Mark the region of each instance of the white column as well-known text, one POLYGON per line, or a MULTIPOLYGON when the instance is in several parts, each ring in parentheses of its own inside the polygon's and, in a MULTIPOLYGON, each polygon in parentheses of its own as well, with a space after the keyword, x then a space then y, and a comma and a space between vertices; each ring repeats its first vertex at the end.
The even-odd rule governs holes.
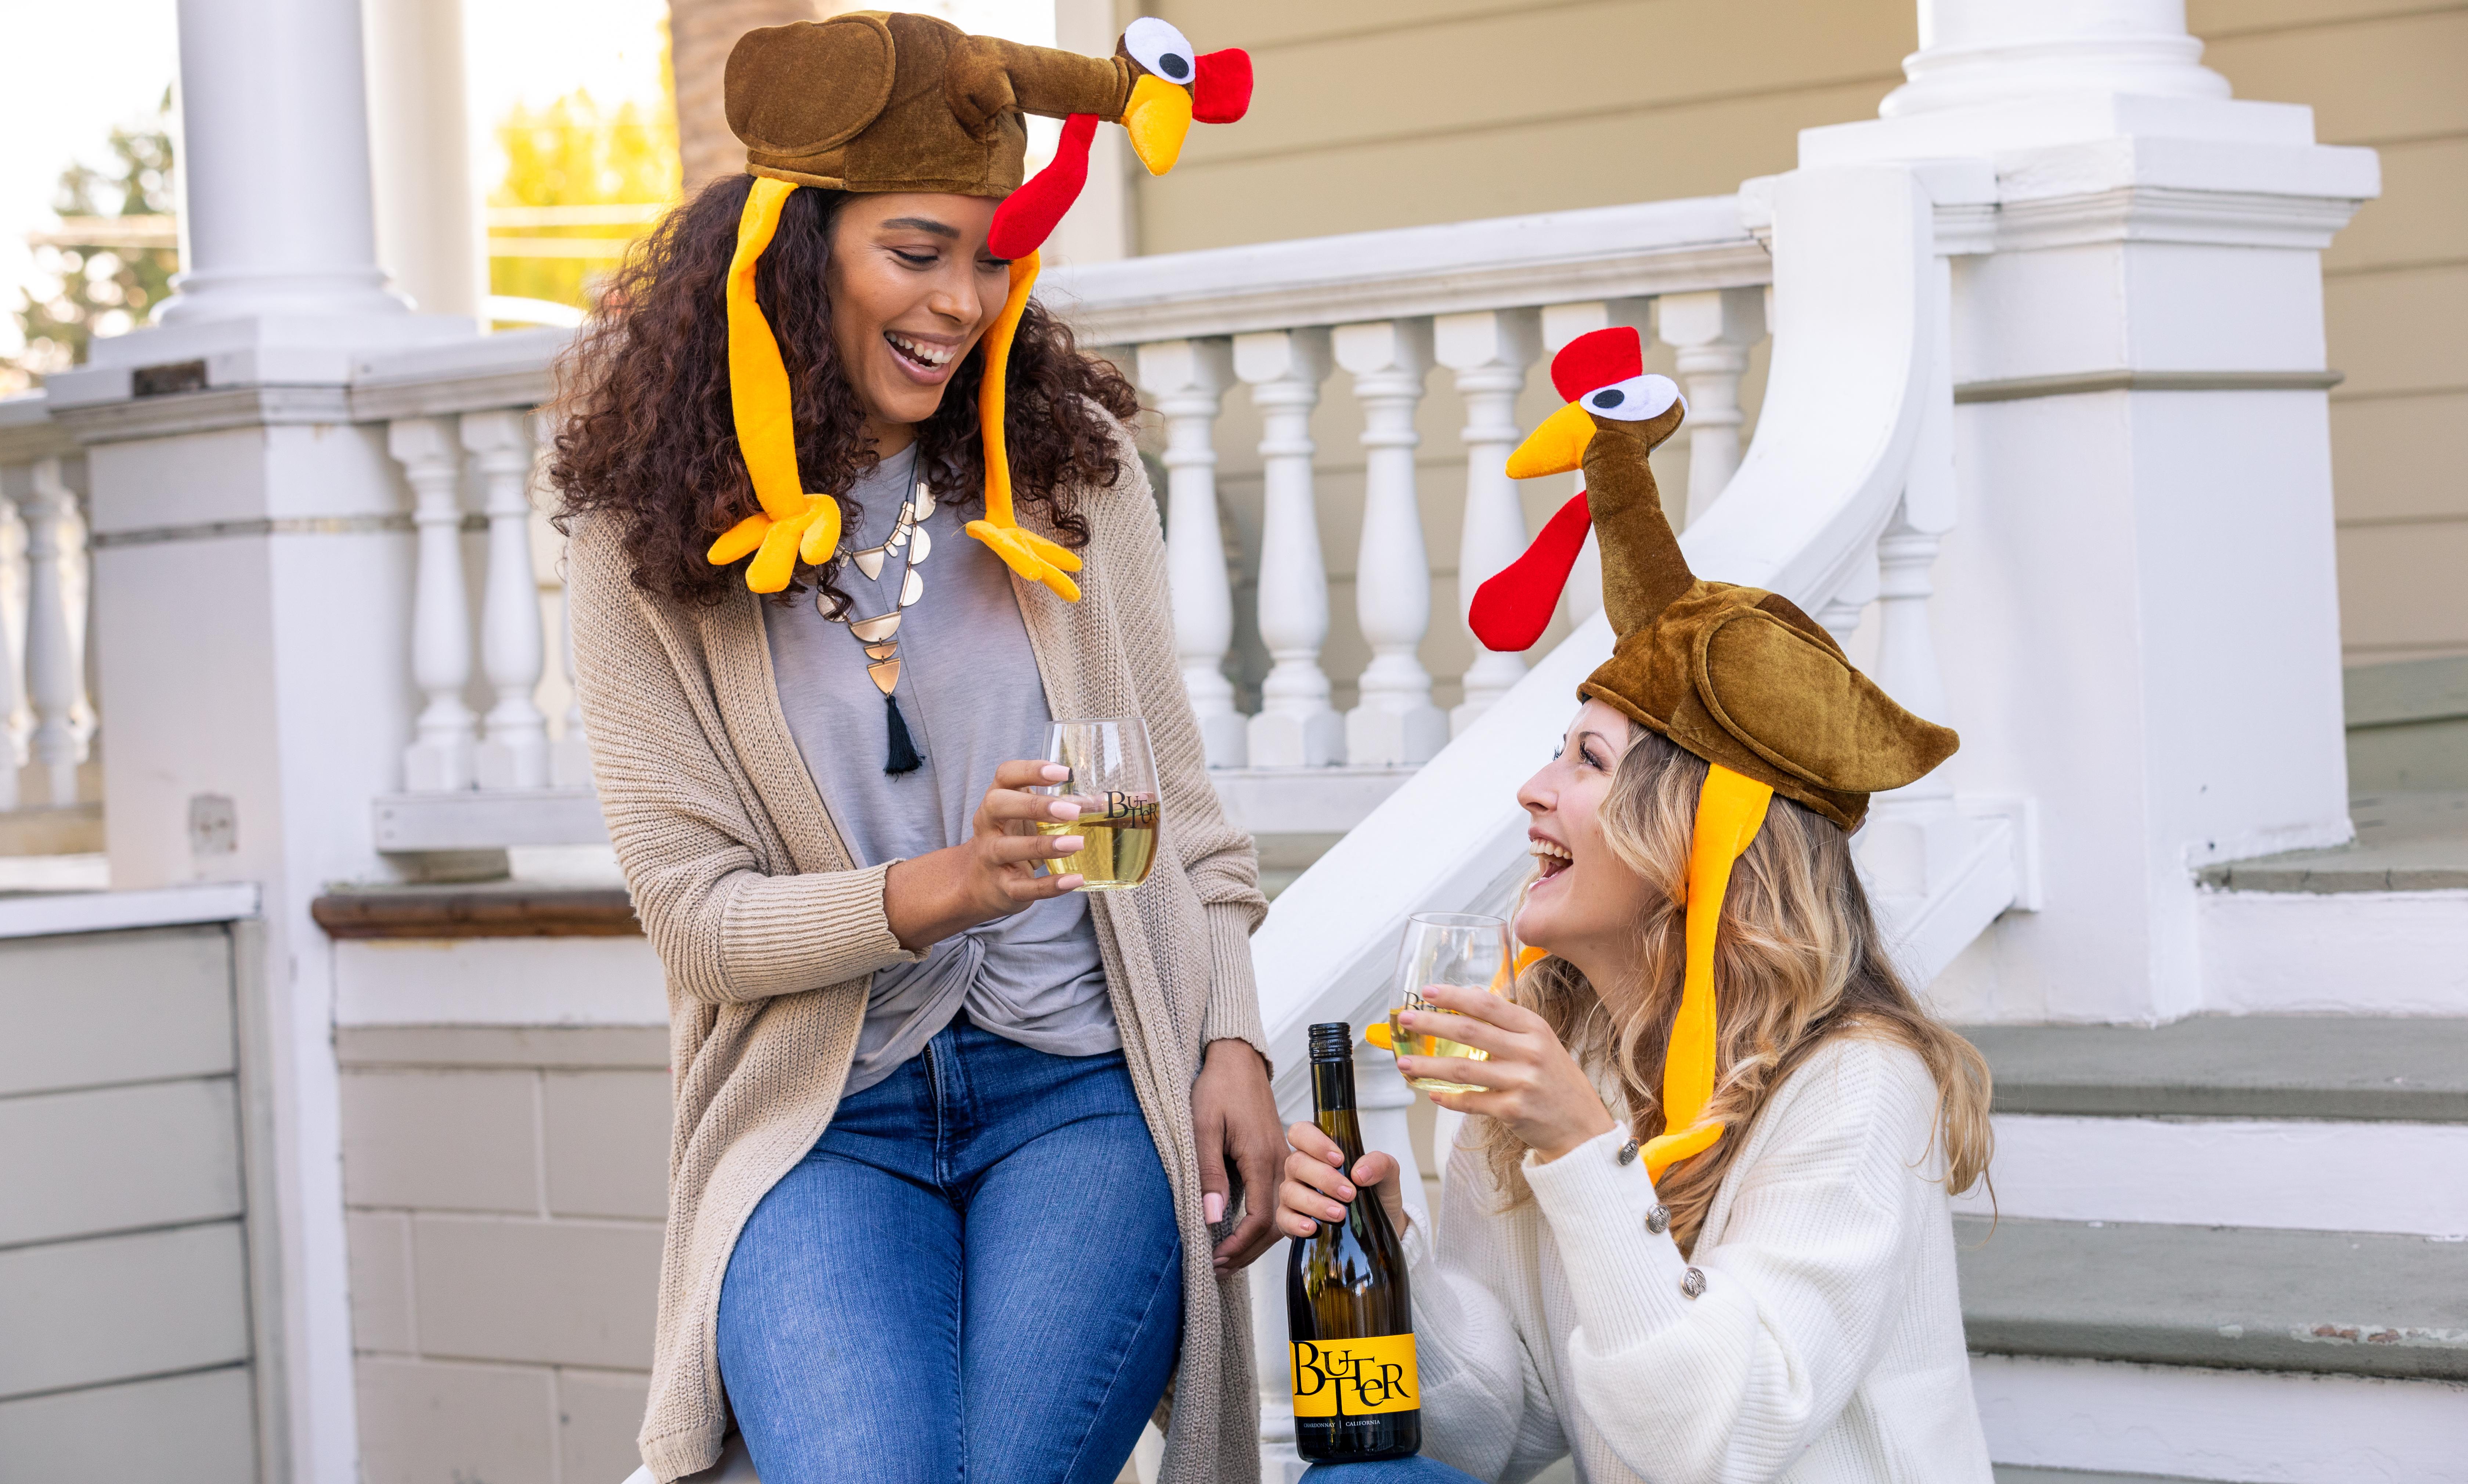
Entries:
POLYGON ((1326 574, 1315 511, 1310 418, 1330 367, 1330 337, 1325 328, 1253 332, 1233 338, 1235 375, 1250 387, 1263 422, 1264 517, 1258 597, 1259 628, 1273 664, 1263 684, 1262 710, 1248 724, 1248 760, 1253 766, 1324 766, 1342 760, 1345 725, 1330 704, 1331 687, 1318 660, 1329 622, 1326 574))
POLYGON ((1690 462, 1685 524, 1695 524, 1727 485, 1740 461, 1740 429, 1744 420, 1739 401, 1740 380, 1748 366, 1749 348, 1764 335, 1763 287, 1662 295, 1657 302, 1657 336, 1678 351, 1677 364, 1687 403, 1684 430, 1689 440, 1690 462))
POLYGON ((545 788, 550 773, 545 720, 536 701, 544 661, 541 615, 530 540, 531 508, 527 497, 534 458, 526 413, 515 411, 465 413, 460 420, 460 444, 474 456, 488 526, 488 561, 482 607, 481 661, 494 698, 485 719, 486 738, 474 752, 473 774, 478 787, 492 788, 545 788))
POLYGON ((2224 78, 2200 64, 2202 42, 2187 34, 2182 0, 1919 0, 1919 51, 1903 62, 1908 81, 1885 100, 1879 112, 1887 118, 1948 107, 2003 103, 2033 95, 2115 93, 2224 100, 2231 90, 2224 78))
MULTIPOLYGON (((1517 483, 1506 475, 1505 463, 1520 438, 1515 405, 1540 347, 1540 315, 1531 308, 1442 315, 1434 321, 1434 350, 1437 360, 1451 369, 1468 416, 1461 436, 1467 454, 1466 492, 1457 568, 1457 613, 1465 624, 1480 584, 1520 556, 1529 539, 1517 483)), ((1488 651, 1467 628, 1474 657, 1463 676, 1463 701, 1450 713, 1451 733, 1462 732, 1523 675, 1525 665, 1521 655, 1488 651)))
POLYGON ((462 560, 460 478, 463 452, 446 419, 397 419, 388 429, 388 448, 413 489, 418 544, 412 628, 412 677, 426 700, 416 724, 415 740, 404 751, 404 788, 414 792, 457 790, 472 787, 476 741, 474 718, 463 695, 471 676, 471 644, 462 560))
POLYGON ((587 788, 593 785, 588 736, 575 680, 576 675, 569 589, 560 589, 558 603, 562 651, 563 673, 568 685, 568 701, 562 716, 562 734, 550 748, 550 783, 557 788, 587 788))
POLYGON ((66 482, 58 458, 33 465, 30 493, 21 508, 26 529, 27 611, 24 637, 26 690, 34 722, 28 744, 29 764, 41 771, 47 789, 46 802, 57 807, 76 803, 79 744, 75 722, 79 672, 63 567, 69 525, 76 519, 76 495, 66 482))
POLYGON ((1373 653, 1360 679, 1358 706, 1346 718, 1347 760, 1358 765, 1417 765, 1429 759, 1448 740, 1448 719, 1431 701, 1431 678, 1419 659, 1419 648, 1429 626, 1430 574, 1415 486, 1416 411, 1431 363, 1431 329, 1428 320, 1403 319, 1341 326, 1334 332, 1335 358, 1355 377, 1354 392, 1363 410, 1366 463, 1364 506, 1355 573, 1358 623, 1373 653))
POLYGON ((256 316, 400 315, 403 303, 384 290, 375 250, 360 6, 331 0, 179 0, 183 274, 160 316, 166 325, 256 316))
POLYGON ((1157 342, 1137 347, 1138 377, 1164 422, 1167 443, 1162 458, 1168 472, 1167 555, 1173 619, 1184 683, 1201 730, 1208 765, 1238 768, 1246 762, 1246 720, 1236 708, 1234 688, 1223 670, 1233 636, 1232 596, 1217 497, 1214 431, 1223 390, 1233 380, 1231 343, 1222 337, 1157 342))
POLYGON ((467 112, 465 46, 461 0, 364 0, 368 101, 377 263, 417 310, 477 317, 488 290, 487 261, 479 195, 472 179, 467 112))

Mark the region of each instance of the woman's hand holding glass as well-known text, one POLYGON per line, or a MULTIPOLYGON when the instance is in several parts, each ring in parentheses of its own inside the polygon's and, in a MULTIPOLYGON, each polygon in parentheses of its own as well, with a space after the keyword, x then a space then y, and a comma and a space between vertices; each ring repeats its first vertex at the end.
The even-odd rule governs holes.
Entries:
POLYGON ((972 821, 972 833, 968 841, 895 863, 885 877, 884 902, 890 927, 903 946, 914 952, 980 924, 1019 912, 1032 904, 1078 888, 1084 881, 1079 875, 1040 875, 1040 866, 1081 850, 1085 842, 1080 834, 1043 835, 1033 832, 1038 823, 1076 821, 1081 808, 1070 800, 1030 791, 1034 787, 1060 784, 1069 776, 1063 766, 1039 760, 1017 760, 1000 764, 972 821))
POLYGON ((1433 1103, 1458 1112, 1487 1116, 1502 1122, 1545 1163, 1617 1126, 1589 1079, 1539 1014, 1485 990, 1451 985, 1431 985, 1421 991, 1425 999, 1450 1016, 1425 1011, 1399 1012, 1399 1028, 1408 1033, 1437 1034, 1488 1053, 1488 1059, 1399 1056, 1399 1070, 1408 1078, 1478 1084, 1484 1090, 1429 1093, 1433 1103))

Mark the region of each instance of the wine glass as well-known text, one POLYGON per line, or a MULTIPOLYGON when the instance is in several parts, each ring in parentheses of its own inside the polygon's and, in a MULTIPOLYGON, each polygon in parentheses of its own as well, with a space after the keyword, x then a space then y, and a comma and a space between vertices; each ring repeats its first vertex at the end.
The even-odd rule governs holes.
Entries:
POLYGON ((1033 791, 1079 803, 1082 812, 1075 822, 1038 821, 1036 833, 1049 836, 1079 834, 1085 842, 1078 852, 1044 862, 1047 875, 1082 875, 1085 892, 1130 889, 1145 880, 1154 860, 1161 803, 1154 763, 1142 719, 1135 718, 1055 719, 1049 727, 1046 759, 1069 769, 1069 777, 1059 784, 1038 786, 1033 791))
MULTIPOLYGON (((1397 978, 1402 1002, 1389 1011, 1391 1043, 1398 1055, 1487 1061, 1489 1053, 1428 1029, 1408 1033, 1399 1021, 1407 1010, 1427 1016, 1455 1016, 1429 1003, 1422 992, 1437 984, 1497 991, 1508 982, 1510 960, 1508 926, 1504 920, 1490 915, 1434 913, 1410 916, 1400 950, 1397 978)), ((1424 1091, 1481 1091, 1481 1085, 1425 1077, 1407 1079, 1411 1086, 1424 1091)))

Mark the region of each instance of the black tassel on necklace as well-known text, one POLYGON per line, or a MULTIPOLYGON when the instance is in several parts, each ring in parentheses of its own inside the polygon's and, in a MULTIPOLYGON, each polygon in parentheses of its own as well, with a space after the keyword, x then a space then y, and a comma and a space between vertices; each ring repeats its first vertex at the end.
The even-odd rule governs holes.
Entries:
POLYGON ((922 765, 922 760, 915 748, 895 694, 885 693, 888 717, 888 749, 884 771, 891 775, 900 775, 914 771, 922 765))

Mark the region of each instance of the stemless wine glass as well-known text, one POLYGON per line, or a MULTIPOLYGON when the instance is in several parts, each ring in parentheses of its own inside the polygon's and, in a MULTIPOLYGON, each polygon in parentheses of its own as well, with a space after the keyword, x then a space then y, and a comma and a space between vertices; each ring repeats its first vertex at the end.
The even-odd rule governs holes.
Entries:
MULTIPOLYGON (((1508 982, 1510 959, 1507 923, 1497 917, 1475 914, 1418 914, 1409 918, 1400 951, 1397 978, 1402 1003, 1390 1009, 1389 1029, 1393 1049, 1400 1055, 1487 1061, 1488 1052, 1427 1029, 1409 1034, 1399 1021, 1406 1010, 1428 1016, 1454 1016, 1428 1002, 1423 992, 1435 984, 1497 990, 1508 982)), ((1408 1078, 1409 1085, 1424 1091, 1487 1091, 1477 1084, 1428 1078, 1408 1078)))
POLYGON ((1045 862, 1047 875, 1082 875, 1086 892, 1129 889, 1145 881, 1154 858, 1160 806, 1155 767, 1143 721, 1137 718, 1059 719, 1050 724, 1046 759, 1069 769, 1070 776, 1062 783, 1038 787, 1035 791, 1080 804, 1081 816, 1073 822, 1039 821, 1036 833, 1049 836, 1079 834, 1085 842, 1079 851, 1045 862))

